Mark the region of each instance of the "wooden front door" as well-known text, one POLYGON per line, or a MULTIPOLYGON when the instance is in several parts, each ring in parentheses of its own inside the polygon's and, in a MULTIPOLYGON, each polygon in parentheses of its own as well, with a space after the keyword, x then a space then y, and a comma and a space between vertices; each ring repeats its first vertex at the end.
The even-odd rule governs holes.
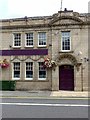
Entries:
POLYGON ((59 90, 67 90, 70 91, 68 90, 73 91, 74 89, 74 67, 70 65, 63 65, 59 67, 59 90))

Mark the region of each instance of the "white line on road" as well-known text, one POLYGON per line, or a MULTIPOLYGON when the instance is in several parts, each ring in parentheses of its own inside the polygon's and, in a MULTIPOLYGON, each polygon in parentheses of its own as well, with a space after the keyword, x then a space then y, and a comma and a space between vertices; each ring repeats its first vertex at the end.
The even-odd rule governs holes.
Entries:
POLYGON ((29 106, 54 106, 59 107, 57 106, 66 107, 89 107, 90 105, 83 104, 85 105, 81 104, 46 104, 32 103, 0 103, 0 105, 16 105, 29 106))

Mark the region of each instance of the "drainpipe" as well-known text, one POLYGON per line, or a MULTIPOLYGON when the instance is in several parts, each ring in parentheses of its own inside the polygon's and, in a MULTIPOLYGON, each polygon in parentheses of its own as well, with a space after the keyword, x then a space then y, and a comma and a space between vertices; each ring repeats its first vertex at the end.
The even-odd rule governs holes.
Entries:
POLYGON ((81 67, 81 91, 83 91, 83 69, 84 69, 82 64, 81 67))

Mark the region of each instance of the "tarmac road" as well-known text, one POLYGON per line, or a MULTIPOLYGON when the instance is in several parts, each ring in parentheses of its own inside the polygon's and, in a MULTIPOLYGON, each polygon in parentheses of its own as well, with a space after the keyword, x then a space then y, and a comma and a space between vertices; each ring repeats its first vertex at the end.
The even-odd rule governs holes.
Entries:
POLYGON ((1 106, 2 104, 2 117, 5 118, 88 118, 88 99, 77 99, 79 98, 75 99, 74 98, 72 99, 39 99, 27 98, 29 99, 23 98, 4 98, 2 99, 2 103, 0 103, 1 106))

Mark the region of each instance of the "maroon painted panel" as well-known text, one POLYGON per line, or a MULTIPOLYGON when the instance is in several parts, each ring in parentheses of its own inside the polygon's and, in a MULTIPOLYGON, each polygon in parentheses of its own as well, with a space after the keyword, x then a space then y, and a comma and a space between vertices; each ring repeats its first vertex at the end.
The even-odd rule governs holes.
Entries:
POLYGON ((73 66, 67 65, 63 65, 65 66, 60 66, 59 69, 59 89, 62 90, 69 90, 73 91, 74 89, 74 71, 73 66))
POLYGON ((23 55, 48 55, 48 49, 35 49, 29 50, 25 50, 21 49, 23 50, 0 50, 0 55, 3 56, 7 56, 16 55, 14 56, 23 55))

